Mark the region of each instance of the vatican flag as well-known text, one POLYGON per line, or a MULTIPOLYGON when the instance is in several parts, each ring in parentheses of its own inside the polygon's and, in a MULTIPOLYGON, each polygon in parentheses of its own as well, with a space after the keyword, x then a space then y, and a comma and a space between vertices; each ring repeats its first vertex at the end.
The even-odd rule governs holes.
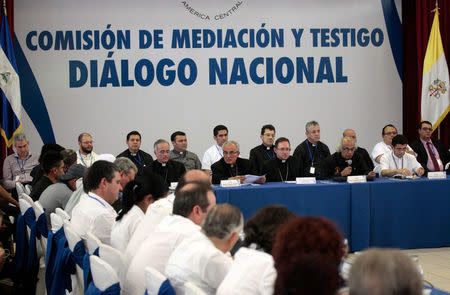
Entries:
POLYGON ((439 17, 438 8, 436 8, 434 18, 424 60, 423 71, 421 106, 421 119, 429 121, 432 123, 433 132, 438 127, 450 110, 449 81, 449 73, 447 63, 445 58, 439 26, 439 17))

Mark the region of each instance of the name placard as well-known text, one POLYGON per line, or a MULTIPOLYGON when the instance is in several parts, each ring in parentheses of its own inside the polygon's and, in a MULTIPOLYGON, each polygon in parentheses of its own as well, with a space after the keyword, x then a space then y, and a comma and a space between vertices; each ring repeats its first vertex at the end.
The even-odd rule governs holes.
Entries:
POLYGON ((430 179, 445 179, 446 177, 446 172, 444 171, 437 171, 435 172, 428 172, 428 176, 426 176, 430 179))
POLYGON ((296 180, 296 184, 316 184, 316 178, 314 177, 297 177, 296 180))
POLYGON ((350 183, 363 183, 367 182, 366 176, 364 175, 358 175, 356 176, 348 176, 347 178, 347 182, 350 183))
POLYGON ((222 187, 236 187, 241 186, 240 180, 238 179, 235 179, 231 180, 221 180, 220 185, 222 187))

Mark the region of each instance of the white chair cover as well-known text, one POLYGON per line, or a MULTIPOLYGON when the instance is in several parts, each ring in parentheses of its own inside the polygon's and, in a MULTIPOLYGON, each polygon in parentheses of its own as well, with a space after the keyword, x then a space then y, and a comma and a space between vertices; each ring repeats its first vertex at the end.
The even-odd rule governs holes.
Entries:
POLYGON ((63 220, 69 220, 71 219, 69 214, 67 212, 60 208, 56 208, 55 211, 56 214, 60 216, 63 220))
POLYGON ((55 213, 51 213, 50 215, 51 227, 52 232, 55 233, 63 226, 63 220, 60 216, 55 213))
POLYGON ((22 199, 26 200, 31 206, 34 202, 32 198, 27 194, 25 193, 23 193, 19 195, 19 200, 22 199))
POLYGON ((206 293, 194 284, 191 282, 186 282, 184 286, 184 295, 206 295, 206 293))
POLYGON ((146 267, 144 271, 145 273, 145 277, 147 293, 150 294, 158 294, 160 288, 162 284, 162 283, 168 278, 155 269, 151 267, 146 267))
POLYGON ((24 190, 27 195, 30 195, 31 193, 32 186, 30 184, 26 184, 24 187, 24 190))
POLYGON ((125 277, 127 269, 125 261, 125 256, 118 250, 110 246, 105 244, 101 244, 99 248, 99 257, 106 262, 112 266, 114 270, 116 270, 119 279, 121 284, 125 283, 124 282, 125 277))
POLYGON ((92 232, 88 232, 86 235, 86 243, 88 251, 89 254, 92 255, 94 254, 95 250, 99 248, 102 243, 92 232))
POLYGON ((99 290, 104 291, 112 285, 119 283, 119 279, 115 270, 108 263, 104 261, 100 258, 92 254, 89 258, 91 267, 91 271, 94 284, 99 290))
POLYGON ((16 182, 15 185, 17 193, 18 197, 19 196, 23 193, 25 193, 25 189, 22 183, 18 182, 16 182))
MULTIPOLYGON (((69 221, 65 220, 64 221, 64 230, 70 250, 74 251, 75 246, 78 242, 82 241, 81 237, 79 235, 70 223, 69 221)), ((76 274, 71 276, 72 282, 72 294, 75 295, 80 295, 84 294, 83 271, 83 269, 77 265, 76 266, 76 274)))

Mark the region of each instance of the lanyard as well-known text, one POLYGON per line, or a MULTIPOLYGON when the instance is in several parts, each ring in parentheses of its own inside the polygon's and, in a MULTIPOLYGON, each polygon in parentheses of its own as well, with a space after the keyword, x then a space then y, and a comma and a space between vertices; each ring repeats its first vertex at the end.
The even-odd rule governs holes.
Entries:
POLYGON ((314 153, 311 153, 311 151, 308 140, 306 140, 306 142, 308 149, 310 157, 312 162, 311 166, 314 166, 314 156, 317 150, 318 144, 316 144, 315 148, 314 153))
MULTIPOLYGON (((396 167, 397 170, 398 168, 398 167, 394 157, 393 152, 391 154, 393 160, 396 167)), ((402 158, 401 161, 402 159, 401 165, 401 169, 403 169, 403 156, 402 158)))
POLYGON ((19 159, 17 158, 16 157, 17 163, 22 174, 24 171, 24 167, 28 159, 27 157, 23 162, 22 160, 22 166, 20 166, 19 159))
POLYGON ((106 207, 101 201, 93 196, 92 197, 89 193, 88 196, 89 197, 95 200, 100 203, 103 207, 106 207))
MULTIPOLYGON (((78 152, 80 156, 80 158, 84 166, 88 168, 87 164, 86 164, 80 151, 78 151, 78 152)), ((90 165, 92 165, 92 153, 91 155, 90 153, 91 157, 90 165)))
POLYGON ((223 150, 219 149, 220 148, 216 145, 215 145, 217 150, 221 157, 223 157, 223 150))
POLYGON ((134 157, 135 161, 141 166, 143 166, 142 163, 141 158, 139 152, 139 150, 136 155, 137 155, 137 159, 135 155, 134 157))
POLYGON ((272 150, 272 156, 270 156, 270 155, 267 151, 266 149, 265 152, 269 159, 272 159, 272 157, 275 158, 274 150, 272 150))

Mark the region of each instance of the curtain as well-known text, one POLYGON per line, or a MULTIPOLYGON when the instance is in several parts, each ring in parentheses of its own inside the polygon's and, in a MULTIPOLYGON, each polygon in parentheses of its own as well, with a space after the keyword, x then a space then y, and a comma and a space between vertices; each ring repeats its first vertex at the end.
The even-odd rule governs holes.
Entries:
MULTIPOLYGON (((436 0, 402 0, 402 31, 403 53, 403 132, 411 142, 418 138, 417 128, 420 121, 420 116, 423 67, 423 62, 434 15, 431 11, 435 8, 436 0)), ((446 0, 438 0, 439 12, 440 30, 445 54, 447 62, 449 65, 450 32, 450 1, 446 0)), ((440 139, 448 148, 450 141, 450 123, 449 114, 440 124, 440 139)), ((439 138, 437 129, 433 134, 433 138, 439 138)))

